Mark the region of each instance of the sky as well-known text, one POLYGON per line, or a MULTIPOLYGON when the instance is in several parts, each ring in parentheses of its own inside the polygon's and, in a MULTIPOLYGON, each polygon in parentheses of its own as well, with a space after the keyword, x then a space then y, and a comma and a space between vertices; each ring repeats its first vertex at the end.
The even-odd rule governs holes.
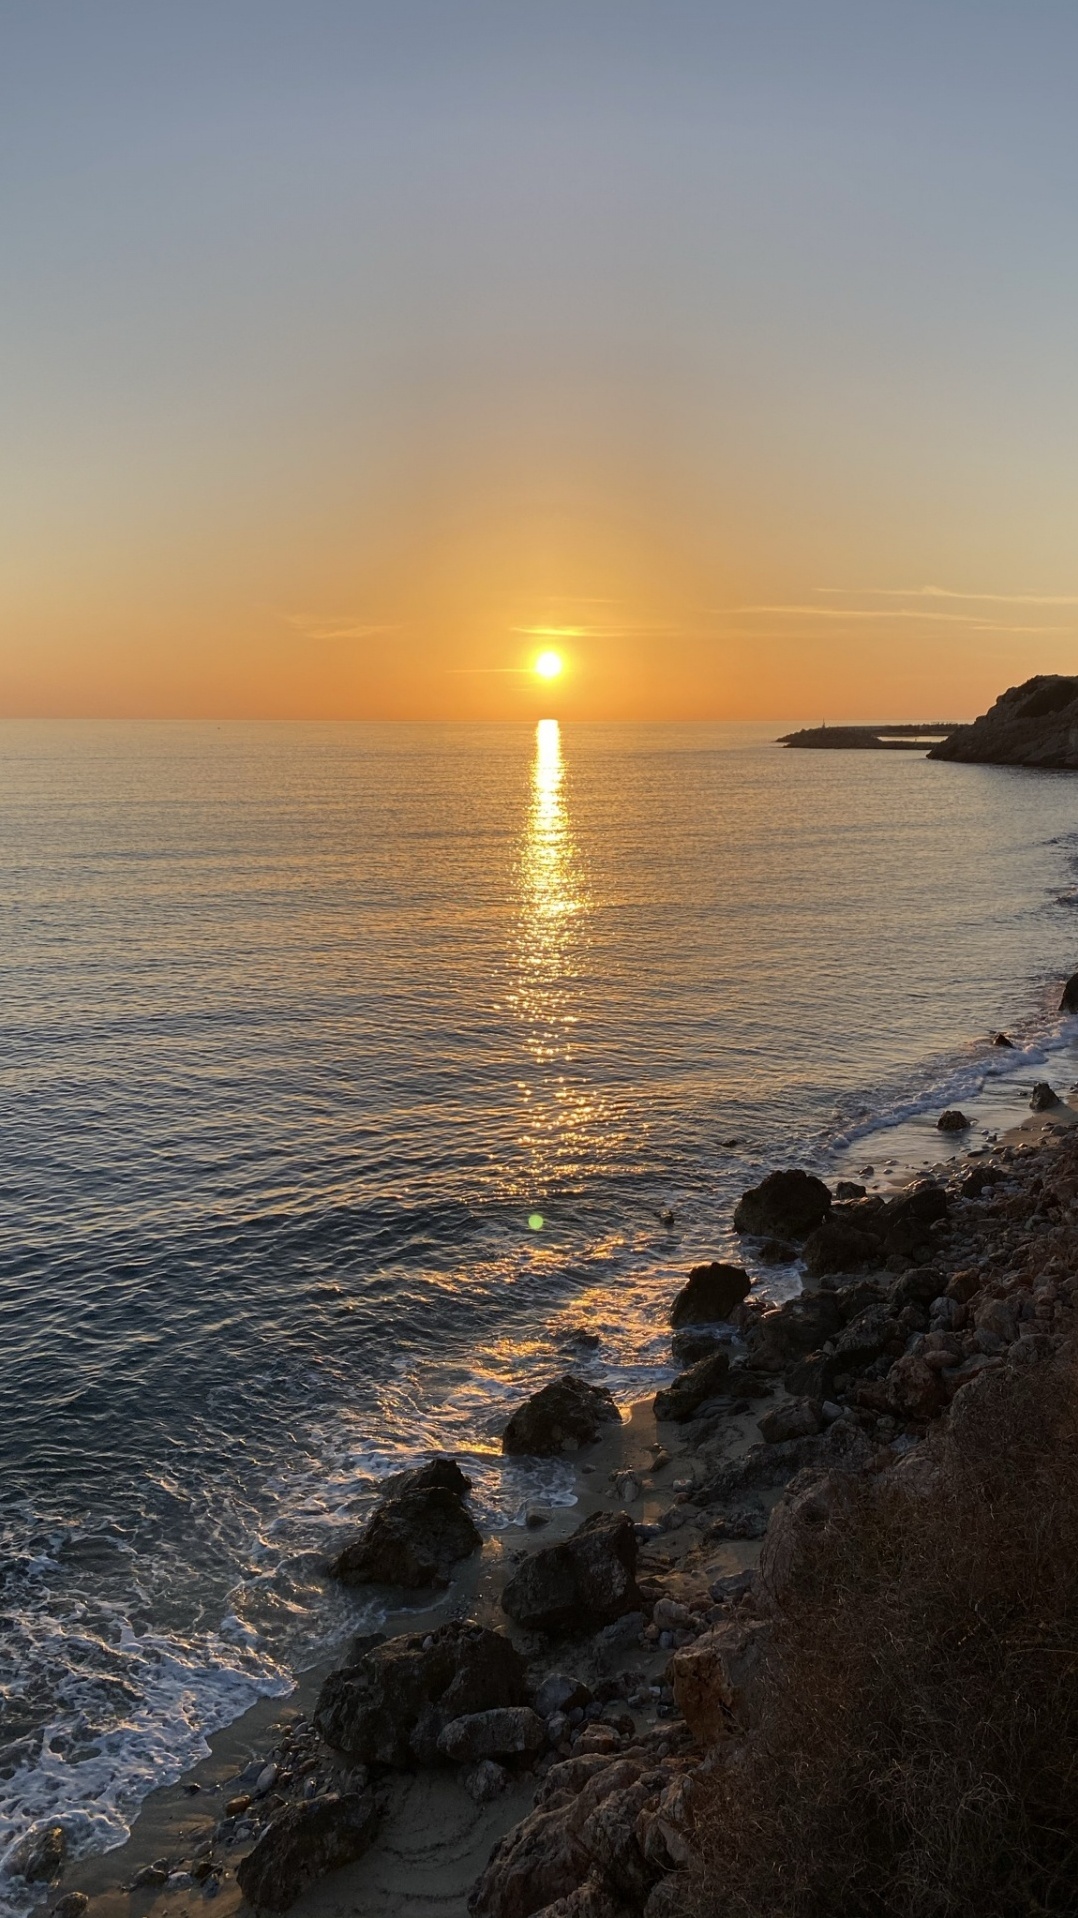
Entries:
POLYGON ((0 0, 0 714, 19 717, 787 719, 960 720, 1032 672, 1078 670, 1078 7, 1057 0, 220 0, 0 0), (553 648, 565 671, 545 682, 531 668, 553 648))

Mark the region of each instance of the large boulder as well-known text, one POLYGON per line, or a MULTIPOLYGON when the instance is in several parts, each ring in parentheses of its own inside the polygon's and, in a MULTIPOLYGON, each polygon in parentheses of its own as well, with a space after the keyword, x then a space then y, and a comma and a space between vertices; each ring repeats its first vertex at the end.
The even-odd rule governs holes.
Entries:
POLYGON ((526 1703, 527 1683, 523 1660, 505 1635, 481 1626, 452 1620, 431 1634, 409 1634, 388 1640, 364 1655, 358 1664, 335 1671, 324 1682, 315 1713, 316 1728, 329 1745, 347 1754, 354 1761, 404 1768, 413 1763, 438 1762, 438 1738, 453 1718, 526 1703))
POLYGON ((591 1631, 645 1606, 636 1582, 637 1542, 633 1523, 627 1513, 608 1514, 599 1512, 587 1519, 564 1541, 541 1549, 523 1561, 503 1590, 501 1603, 508 1616, 526 1630, 555 1634, 591 1631))
POLYGON ((879 1265, 883 1254, 881 1240, 875 1235, 839 1220, 828 1220, 810 1233, 803 1246, 803 1256, 806 1270, 812 1278, 855 1271, 865 1266, 879 1265))
POLYGON ((546 1731, 544 1721, 529 1707, 517 1706, 464 1715, 451 1721, 439 1734, 438 1749, 454 1762, 471 1763, 486 1759, 537 1753, 546 1744, 546 1731))
POLYGON ((248 1904, 258 1909, 285 1911, 308 1886, 330 1872, 356 1860, 368 1849, 376 1830, 377 1812, 373 1793, 366 1791, 358 1793, 328 1794, 307 1802, 291 1802, 264 1830, 250 1853, 236 1866, 236 1880, 248 1904))
POLYGON ((756 1595, 762 1606, 778 1609, 795 1602, 803 1579, 808 1575, 823 1540, 830 1535, 832 1526, 843 1521, 860 1489, 855 1475, 843 1471, 831 1472, 810 1466, 798 1473, 789 1483, 779 1501, 773 1508, 761 1549, 756 1581, 756 1595))
POLYGON ((703 1745, 713 1745, 720 1739, 745 1729, 750 1721, 769 1630, 767 1623, 758 1619, 723 1623, 674 1654, 667 1669, 676 1702, 693 1736, 703 1745))
POLYGON ((943 1187, 930 1181, 914 1186, 887 1204, 882 1215, 882 1225, 887 1251, 913 1258, 919 1257, 931 1246, 931 1227, 947 1217, 949 1209, 948 1195, 943 1187))
POLYGON ((735 1208, 734 1225, 738 1233, 760 1236, 772 1235, 797 1241, 802 1240, 827 1217, 832 1203, 831 1195, 826 1185, 818 1178, 798 1168, 770 1173, 758 1186, 745 1191, 735 1208))
POLYGON ((443 1587, 449 1584, 454 1565, 480 1548, 483 1539, 462 1500, 471 1484, 452 1459, 441 1458, 400 1480, 395 1494, 381 1503, 358 1538, 347 1545, 329 1567, 331 1574, 350 1586, 381 1583, 413 1589, 443 1587))
POLYGON ((573 1451, 597 1438, 605 1425, 619 1422, 621 1416, 613 1397, 607 1389, 568 1374, 543 1388, 523 1404, 511 1417, 502 1436, 502 1452, 512 1455, 550 1456, 573 1451))
POLYGON ((766 1371, 784 1371, 803 1356, 815 1351, 838 1333, 842 1325, 842 1311, 834 1293, 822 1291, 800 1295, 764 1315, 746 1336, 746 1344, 753 1364, 766 1371))
POLYGON ((570 1897, 588 1878, 592 1861, 561 1807, 535 1810, 511 1830, 495 1845, 486 1869, 473 1889, 468 1905, 477 1918, 532 1918, 558 1900, 570 1897))
POLYGON ((688 1325, 713 1323, 727 1319, 736 1307, 748 1294, 751 1282, 744 1269, 712 1261, 692 1268, 687 1283, 677 1295, 671 1308, 670 1322, 675 1328, 688 1325))
POLYGON ((658 1420, 682 1422, 692 1418, 699 1407, 708 1400, 728 1390, 730 1370, 728 1353, 720 1347, 694 1364, 675 1379, 669 1387, 659 1390, 652 1402, 655 1416, 658 1420))

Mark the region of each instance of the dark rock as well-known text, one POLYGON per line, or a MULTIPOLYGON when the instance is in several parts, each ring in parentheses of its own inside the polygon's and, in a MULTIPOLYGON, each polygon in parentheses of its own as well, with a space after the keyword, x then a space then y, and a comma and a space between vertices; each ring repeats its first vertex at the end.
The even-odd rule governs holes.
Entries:
POLYGON ((834 1294, 823 1291, 801 1295, 766 1314, 746 1336, 746 1344, 752 1362, 766 1371, 784 1371, 801 1357, 816 1350, 841 1329, 842 1315, 834 1294))
POLYGON ((891 1288, 890 1297, 891 1305, 900 1310, 909 1305, 929 1305, 943 1290, 944 1282, 938 1270, 933 1267, 915 1267, 902 1274, 891 1288))
POLYGON ((822 1429, 823 1421, 818 1405, 809 1399, 800 1399, 785 1402, 766 1413, 758 1422, 760 1433, 766 1444, 774 1444, 816 1435, 822 1429))
POLYGON ((858 1182, 847 1180, 839 1180, 835 1188, 835 1198, 839 1201, 852 1201, 861 1199, 866 1196, 866 1187, 858 1182))
POLYGON ((435 1762, 439 1732, 454 1718, 499 1707, 524 1704, 528 1694, 523 1660, 505 1635, 480 1626, 452 1620, 431 1634, 411 1634, 390 1639, 367 1655, 360 1665, 333 1672, 324 1682, 314 1717, 316 1728, 327 1743, 359 1762, 404 1767, 414 1761, 435 1762))
POLYGON ((615 1514, 596 1513, 582 1523, 566 1540, 541 1549, 525 1559, 503 1590, 501 1603, 508 1616, 523 1629, 555 1634, 593 1630, 642 1607, 643 1601, 636 1584, 637 1543, 632 1519, 624 1512, 615 1514))
POLYGON ((597 1439, 604 1425, 619 1422, 621 1416, 610 1392, 569 1374, 540 1390, 514 1413, 505 1429, 502 1440, 502 1452, 512 1455, 551 1456, 576 1449, 597 1439))
POLYGON ((803 1251, 805 1266, 810 1276, 816 1278, 826 1275, 852 1271, 879 1263, 882 1255, 881 1241, 875 1236, 844 1223, 829 1221, 816 1228, 806 1240, 803 1251))
POLYGON ((683 1367, 688 1367, 700 1360, 712 1356, 717 1349, 724 1349, 724 1339, 713 1329, 691 1327, 675 1333, 671 1340, 671 1350, 674 1361, 683 1367))
POLYGON ((87 1894, 75 1890, 66 1894, 52 1907, 50 1918, 81 1918, 89 1906, 89 1898, 87 1894))
POLYGON ((774 1237, 765 1238, 758 1248, 758 1256, 762 1264, 776 1266, 793 1263, 798 1257, 797 1248, 789 1241, 774 1237))
POLYGON ((783 1382, 787 1391, 797 1398, 806 1398, 819 1402, 830 1397, 835 1389, 837 1378, 843 1369, 832 1354, 815 1353, 800 1360, 785 1373, 783 1382))
MULTIPOLYGON (((1014 1049, 1014 1044, 1005 1033, 1001 1031, 994 1034, 992 1042, 994 1047, 1004 1049, 1014 1049)), ((1075 1002, 1078 1006, 1078 975, 1075 975, 1075 979, 1072 983, 1076 983, 1076 991, 1075 1002)))
POLYGON ((926 1183, 910 1189, 886 1205, 883 1216, 886 1250, 908 1257, 918 1257, 931 1243, 931 1226, 947 1216, 949 1204, 944 1187, 931 1183, 926 1183))
POLYGON ((1030 1099, 1030 1107, 1032 1111, 1037 1112, 1047 1111, 1062 1105, 1062 1101, 1048 1082, 1039 1082, 1034 1085, 1030 1099))
MULTIPOLYGON (((880 1302, 869 1307, 849 1322, 835 1342, 836 1375, 858 1372, 888 1349, 896 1338, 896 1320, 892 1309, 880 1302)), ((897 1348, 901 1352, 901 1340, 897 1348)))
MULTIPOLYGON (((348 1585, 382 1583, 415 1589, 448 1585, 454 1564, 481 1548, 482 1537, 456 1489, 436 1481, 409 1490, 380 1504, 358 1539, 347 1545, 330 1567, 330 1573, 348 1585)), ((448 1460, 436 1463, 450 1465, 466 1488, 469 1483, 448 1460)))
POLYGON ((309 1801, 291 1803, 267 1826, 251 1851, 236 1868, 236 1879, 247 1901, 256 1908, 277 1911, 287 1910, 311 1883, 361 1856, 371 1844, 378 1819, 373 1795, 368 1791, 360 1793, 330 1794, 309 1801))
POLYGON ((464 1774, 461 1781, 465 1790, 476 1804, 485 1804, 504 1793, 510 1782, 509 1775, 503 1767, 490 1760, 483 1760, 464 1774))
POLYGON ((49 1883, 58 1876, 65 1860, 67 1849, 66 1834, 62 1825, 54 1823, 28 1833, 9 1856, 6 1869, 9 1875, 22 1877, 27 1883, 49 1883))
POLYGON ((979 1166, 974 1168, 964 1177, 961 1188, 963 1196, 976 1198, 993 1185, 1000 1182, 1005 1176, 999 1168, 992 1166, 979 1166))
POLYGON ((948 1109, 941 1114, 936 1123, 939 1131, 947 1133, 955 1133, 968 1129, 972 1123, 968 1117, 958 1109, 948 1109))
POLYGON ((497 1708, 455 1718, 440 1732, 437 1748, 452 1761, 471 1764, 481 1760, 537 1753, 547 1744, 544 1720, 527 1706, 497 1708))
POLYGON ((1073 1012, 1078 1011, 1078 972, 1069 978, 1064 987, 1059 1010, 1065 1012, 1073 1012))
POLYGON ((724 1390, 730 1369, 729 1356, 725 1350, 720 1349, 699 1360, 670 1385, 656 1394, 653 1402, 655 1417, 660 1420, 681 1421, 688 1420, 705 1401, 724 1390))
POLYGON ((930 759, 1049 768, 1078 768, 1078 678, 1062 675, 1038 675, 1004 692, 988 712, 970 724, 958 728, 927 754, 930 759))
POLYGON ((690 1272, 688 1280, 673 1302, 669 1322, 675 1327, 724 1321, 750 1291, 750 1279, 743 1269, 714 1262, 694 1267, 690 1272))
POLYGON ((480 1918, 530 1918, 561 1899, 568 1898, 587 1879, 592 1859, 560 1808, 536 1810, 514 1827, 494 1846, 487 1868, 470 1894, 469 1909, 480 1918))
POLYGON ((554 1673, 547 1676, 537 1689, 533 1700, 534 1710, 544 1720, 556 1712, 568 1712, 579 1706, 583 1707, 591 1701, 591 1693, 588 1687, 575 1677, 561 1673, 554 1673))
POLYGON ((763 1236, 772 1235, 796 1241, 802 1240, 825 1219, 831 1207, 831 1194, 823 1181, 799 1169, 772 1172, 756 1187, 744 1192, 735 1209, 734 1226, 739 1233, 763 1236))

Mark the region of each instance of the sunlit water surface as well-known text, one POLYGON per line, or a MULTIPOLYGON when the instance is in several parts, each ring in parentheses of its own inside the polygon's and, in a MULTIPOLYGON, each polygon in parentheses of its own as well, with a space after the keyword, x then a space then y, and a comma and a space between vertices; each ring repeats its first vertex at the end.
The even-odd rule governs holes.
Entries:
POLYGON ((497 1434, 521 1392, 568 1364, 565 1335, 584 1323, 602 1338, 585 1367, 627 1399, 652 1387, 667 1356, 664 1310, 688 1264, 731 1249, 730 1199, 769 1165, 794 1160, 832 1172, 856 1153, 882 1161, 897 1119, 922 1127, 926 1153, 937 1108, 1003 1070, 1014 1106, 1068 1037, 1052 1011, 1060 974, 1077 964, 1078 786, 1070 777, 932 764, 911 753, 782 753, 767 727, 556 726, 10 724, 0 728, 0 879, 4 911, 0 1282, 0 1849, 37 1819, 63 1816, 76 1849, 118 1842, 143 1792, 179 1772, 209 1731, 315 1659, 363 1616, 363 1600, 327 1588, 320 1570, 329 1548, 369 1508, 379 1477, 440 1446, 466 1458, 488 1527, 535 1499, 571 1497, 568 1469, 501 1460, 497 1434), (1000 1025, 1022 1042, 1013 1055, 985 1043, 1000 1025))

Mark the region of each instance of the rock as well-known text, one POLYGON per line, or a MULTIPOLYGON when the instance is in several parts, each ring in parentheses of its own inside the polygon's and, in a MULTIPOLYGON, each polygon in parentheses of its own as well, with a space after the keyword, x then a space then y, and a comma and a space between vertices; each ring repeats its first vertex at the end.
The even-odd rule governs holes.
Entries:
POLYGON ((504 1768, 491 1760, 485 1759, 464 1774, 461 1781, 465 1790, 475 1803, 481 1805, 489 1802, 506 1791, 510 1777, 504 1768))
POLYGON ((277 1782, 278 1774, 278 1768, 275 1763, 271 1762, 266 1764, 259 1774, 254 1787, 254 1796, 258 1798, 263 1797, 271 1791, 277 1782))
POLYGON ((675 1328, 687 1325, 708 1324, 728 1319, 732 1311, 748 1294, 751 1282, 744 1269, 714 1262, 692 1268, 687 1282, 674 1300, 670 1314, 670 1322, 675 1328))
POLYGON ((895 1412, 900 1416, 922 1421, 931 1419, 942 1410, 945 1399, 945 1390, 938 1372, 928 1366, 923 1358, 911 1353, 901 1356, 890 1369, 885 1380, 887 1396, 895 1412))
POLYGON ((9 1875, 22 1877, 27 1883, 49 1883, 60 1874, 67 1852, 67 1838, 62 1824, 55 1823, 30 1831, 17 1845, 9 1856, 6 1868, 9 1875))
POLYGON ((536 1690, 533 1702, 535 1712, 544 1720, 556 1712, 568 1712, 579 1706, 584 1706, 590 1702, 592 1696, 587 1686, 578 1679, 563 1673, 554 1673, 547 1676, 536 1690))
POLYGON ((575 1893, 588 1876, 592 1860, 561 1809, 537 1809, 508 1832, 493 1849, 488 1866, 471 1893, 468 1908, 480 1918, 530 1918, 552 1904, 575 1893))
POLYGON ((438 1749, 453 1762, 472 1763, 484 1759, 535 1753, 543 1749, 546 1742, 545 1724, 541 1718, 527 1706, 516 1706, 466 1715, 450 1721, 438 1736, 438 1749))
POLYGON ((81 1918, 89 1906, 89 1898, 87 1894, 75 1890, 66 1894, 52 1907, 51 1918, 81 1918))
MULTIPOLYGON (((1004 1049, 1014 1049, 1014 1044, 1004 1032, 1000 1031, 993 1035, 992 1043, 994 1047, 1004 1049)), ((1076 1004, 1078 1004, 1078 995, 1076 995, 1076 1004)))
POLYGON ((841 1330, 842 1318, 841 1310, 833 1294, 822 1291, 802 1295, 765 1314, 746 1336, 746 1344, 753 1364, 767 1371, 783 1371, 801 1357, 816 1350, 841 1330))
POLYGON ((593 1639, 591 1649, 597 1670, 605 1672, 615 1667, 622 1659, 628 1647, 638 1642, 646 1624, 646 1617, 643 1611, 633 1611, 624 1614, 600 1630, 593 1639))
POLYGON ((823 1420, 817 1405, 806 1398, 785 1403, 767 1412, 758 1422, 758 1427, 765 1442, 771 1444, 813 1435, 822 1430, 823 1420))
POLYGON ((568 1374, 539 1391, 514 1413, 503 1433, 502 1451, 510 1455, 553 1456, 563 1452, 574 1451, 598 1437, 604 1425, 619 1422, 621 1415, 609 1391, 568 1374))
POLYGON ((835 1341, 834 1360, 837 1375, 858 1372, 872 1362, 891 1346, 897 1353, 901 1351, 901 1340, 895 1348, 896 1320, 891 1309, 886 1304, 878 1303, 872 1305, 852 1319, 835 1341))
POLYGON ((1001 694, 989 711, 968 725, 961 726, 927 753, 930 759, 1049 768, 1078 768, 1078 679, 1063 675, 1037 675, 1001 694))
POLYGON ((763 1264, 770 1266, 784 1265, 795 1262, 798 1257, 797 1247, 789 1241, 775 1237, 768 1237, 761 1242, 758 1248, 758 1257, 763 1264))
POLYGON ((457 1492, 439 1484, 392 1497, 378 1507, 358 1539, 346 1546, 329 1568, 333 1576, 352 1587, 377 1582, 412 1589, 447 1586, 455 1564, 481 1548, 482 1537, 457 1492))
POLYGON ((714 1328, 689 1328, 674 1333, 671 1342, 671 1352, 676 1363, 687 1367, 701 1359, 711 1356, 714 1351, 722 1348, 724 1341, 714 1328))
POLYGON ((846 1180, 839 1180, 835 1188, 835 1199, 839 1201, 852 1201, 864 1198, 866 1194, 866 1189, 864 1185, 854 1181, 846 1180))
POLYGON ((815 1229, 806 1239, 803 1254, 806 1270, 813 1279, 832 1274, 854 1271, 863 1266, 879 1265, 882 1257, 882 1246, 878 1237, 843 1222, 828 1221, 815 1229))
POLYGON ((662 1773, 647 1775, 605 1795, 602 1801, 580 1826, 580 1839, 608 1887, 634 1910, 639 1908, 648 1893, 654 1874, 648 1867, 634 1835, 641 1812, 654 1802, 662 1773))
POLYGON ((1064 987, 1060 1003, 1059 1010, 1063 1012, 1073 1012, 1078 1011, 1078 972, 1069 978, 1064 987))
POLYGON ((699 1360, 686 1371, 678 1376, 669 1387, 659 1391, 654 1398, 654 1414, 657 1419, 680 1422, 689 1419, 705 1401, 724 1390, 730 1369, 729 1356, 725 1350, 720 1349, 699 1360))
POLYGON ((722 1624, 672 1655, 668 1670, 675 1701, 696 1741, 709 1746, 732 1733, 746 1729, 750 1721, 769 1631, 766 1620, 733 1620, 722 1624))
POLYGON ((1061 1106, 1063 1102, 1055 1092, 1048 1082, 1038 1082, 1033 1087, 1030 1099, 1030 1109, 1035 1112, 1047 1111, 1061 1106))
POLYGON ((404 1767, 413 1762, 438 1762, 437 1739, 453 1718, 527 1702, 527 1684, 523 1660, 504 1633, 454 1620, 429 1634, 412 1634, 390 1639, 367 1655, 359 1664, 330 1674, 323 1685, 314 1717, 315 1726, 326 1742, 358 1762, 404 1767))
POLYGON ((526 1630, 554 1633, 581 1632, 611 1623, 615 1619, 641 1609, 643 1602, 635 1580, 637 1544, 632 1518, 626 1512, 612 1514, 596 1513, 582 1523, 565 1541, 543 1548, 526 1558, 503 1589, 501 1603, 508 1616, 526 1630))
POLYGON ((786 1390, 795 1398, 822 1401, 836 1389, 836 1381, 842 1368, 833 1354, 816 1353, 798 1361, 785 1372, 783 1382, 786 1390))
POLYGON ((288 1909, 305 1888, 328 1873, 359 1858, 372 1842, 378 1816, 372 1792, 331 1794, 306 1802, 288 1804, 263 1832, 250 1852, 236 1867, 236 1879, 248 1903, 257 1908, 281 1911, 288 1909))
POLYGON ((887 1250, 908 1257, 918 1257, 931 1243, 931 1226, 947 1216, 949 1207, 946 1191, 938 1184, 927 1182, 912 1188, 885 1206, 882 1220, 887 1250))
POLYGON ((146 1865, 136 1872, 131 1882, 131 1889, 135 1890, 160 1886, 165 1884, 170 1873, 166 1860, 159 1860, 146 1865))
POLYGON ((958 1109, 948 1109, 941 1114, 936 1123, 938 1131, 949 1133, 955 1133, 968 1129, 972 1123, 968 1117, 958 1109))
POLYGON ((796 1602, 798 1589, 831 1523, 845 1515, 855 1494, 855 1479, 848 1473, 822 1471, 809 1467, 792 1479, 771 1514, 762 1545, 754 1588, 760 1603, 773 1610, 796 1602))
POLYGON ((987 1189, 1001 1181, 1005 1175, 995 1166, 977 1166, 964 1176, 961 1187, 963 1196, 977 1198, 987 1189))
POLYGON ((825 1219, 831 1207, 831 1194, 821 1180, 799 1169, 772 1172, 756 1187, 745 1191, 735 1208, 734 1227, 739 1233, 763 1236, 771 1235, 800 1242, 825 1219))

